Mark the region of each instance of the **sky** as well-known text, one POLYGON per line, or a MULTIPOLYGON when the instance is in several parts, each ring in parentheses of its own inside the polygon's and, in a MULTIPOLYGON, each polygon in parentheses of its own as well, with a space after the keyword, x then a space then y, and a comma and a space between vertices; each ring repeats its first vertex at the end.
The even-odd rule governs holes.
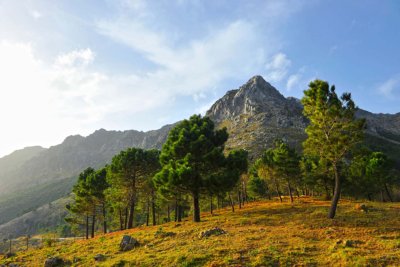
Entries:
POLYGON ((151 130, 205 111, 228 90, 238 88, 254 75, 261 75, 284 95, 300 98, 311 80, 318 78, 335 84, 338 92, 351 92, 358 107, 377 113, 400 113, 400 1, 340 0, 241 0, 217 0, 213 1, 165 0, 154 1, 136 0, 20 0, 16 1, 0 0, 0 120, 1 126, 0 157, 27 146, 39 145, 47 147, 61 143, 67 135, 79 134, 85 136, 100 128, 111 130, 151 130))

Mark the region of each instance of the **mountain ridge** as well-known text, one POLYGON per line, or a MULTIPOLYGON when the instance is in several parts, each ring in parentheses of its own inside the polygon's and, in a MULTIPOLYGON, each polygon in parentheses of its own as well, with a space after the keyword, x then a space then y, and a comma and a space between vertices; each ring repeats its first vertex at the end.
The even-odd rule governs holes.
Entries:
MULTIPOLYGON (((230 90, 222 97, 214 103, 206 113, 215 123, 217 128, 227 127, 229 137, 225 147, 227 151, 238 148, 243 148, 250 151, 250 161, 254 160, 278 138, 282 138, 300 152, 302 148, 301 143, 306 137, 305 131, 308 121, 302 114, 303 108, 299 99, 292 97, 285 97, 274 87, 258 75, 253 77, 237 89, 230 90)), ((111 158, 122 150, 132 146, 145 149, 154 148, 160 149, 167 137, 170 129, 176 124, 169 124, 158 129, 145 132, 133 130, 119 131, 108 131, 104 129, 100 129, 85 137, 76 135, 66 137, 62 143, 46 149, 37 147, 26 151, 26 156, 15 161, 13 168, 8 167, 5 172, 0 169, 0 201, 5 192, 11 193, 17 189, 22 190, 60 181, 69 177, 75 177, 83 170, 88 167, 99 168, 110 162, 111 158)), ((400 113, 392 114, 376 114, 360 109, 355 116, 363 117, 367 119, 366 142, 371 149, 383 151, 393 158, 400 159, 400 113)), ((42 192, 43 198, 50 202, 58 198, 49 192, 42 192)), ((13 153, 0 159, 0 166, 4 165, 13 153)), ((43 201, 36 200, 36 205, 28 205, 33 209, 43 205, 43 201)), ((23 154, 23 150, 13 155, 23 154)), ((16 217, 7 216, 10 220, 16 217)), ((46 191, 52 191, 48 186, 46 191)), ((0 213, 0 218, 5 215, 0 213)))

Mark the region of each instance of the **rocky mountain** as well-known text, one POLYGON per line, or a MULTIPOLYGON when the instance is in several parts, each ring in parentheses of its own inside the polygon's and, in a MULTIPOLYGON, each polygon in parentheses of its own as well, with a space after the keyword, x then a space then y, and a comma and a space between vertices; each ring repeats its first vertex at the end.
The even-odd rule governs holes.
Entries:
MULTIPOLYGON (((160 148, 166 139, 169 131, 175 125, 167 125, 158 130, 146 132, 132 131, 108 131, 101 129, 86 137, 78 136, 67 137, 62 144, 46 149, 38 147, 25 149, 0 159, 0 207, 0 218, 7 218, 0 220, 0 224, 8 222, 17 217, 22 220, 27 217, 18 217, 23 214, 65 196, 69 192, 78 173, 89 166, 96 168, 103 166, 110 161, 113 156, 127 147, 154 148, 160 148)), ((306 137, 305 131, 308 121, 302 114, 302 105, 298 99, 290 97, 286 98, 275 88, 260 76, 254 76, 246 83, 237 89, 230 90, 209 109, 206 114, 215 122, 218 128, 227 127, 230 135, 226 145, 226 149, 243 148, 248 150, 253 161, 264 149, 271 147, 275 139, 282 138, 301 151, 301 143, 306 137)), ((360 109, 356 116, 367 119, 366 144, 374 150, 380 150, 385 152, 400 164, 400 113, 394 114, 374 114, 360 109)), ((19 225, 25 225, 16 219, 19 225)), ((8 223, 6 230, 10 227, 8 223)))
MULTIPOLYGON (((278 138, 282 138, 301 152, 301 142, 307 137, 304 131, 309 121, 302 115, 302 106, 300 100, 290 97, 286 98, 275 88, 260 76, 254 76, 245 84, 238 89, 228 91, 225 95, 214 104, 206 114, 208 116, 215 121, 218 127, 227 127, 230 136, 226 146, 227 150, 235 148, 244 148, 250 151, 251 158, 254 158, 267 148, 272 146, 273 142, 278 138)), ((400 113, 394 114, 375 114, 359 109, 356 115, 359 118, 365 118, 367 122, 366 138, 367 140, 366 144, 375 150, 382 150, 387 153, 395 159, 398 159, 400 154, 400 113)))
POLYGON ((270 147, 276 138, 281 138, 299 149, 301 148, 301 141, 307 137, 304 131, 307 124, 307 120, 302 114, 302 106, 299 100, 292 98, 286 98, 275 88, 260 76, 255 76, 238 89, 229 91, 211 107, 206 114, 221 128, 226 127, 229 133, 229 139, 226 145, 227 150, 235 148, 244 148, 250 151, 250 155, 254 157, 260 154, 265 148, 270 147))

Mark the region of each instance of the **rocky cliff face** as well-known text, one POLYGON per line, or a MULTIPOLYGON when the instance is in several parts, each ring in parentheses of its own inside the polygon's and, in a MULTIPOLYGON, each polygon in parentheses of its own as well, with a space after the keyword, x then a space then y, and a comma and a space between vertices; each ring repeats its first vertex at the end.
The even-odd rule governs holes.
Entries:
POLYGON ((296 98, 286 98, 275 88, 267 82, 260 76, 255 76, 238 89, 229 91, 228 93, 214 104, 206 114, 216 123, 218 128, 227 127, 230 136, 226 146, 227 150, 235 148, 244 148, 250 151, 252 157, 258 156, 264 149, 271 146, 275 139, 281 138, 300 149, 300 142, 306 138, 304 131, 308 121, 303 117, 301 103, 296 98))
MULTIPOLYGON (((305 129, 309 121, 302 114, 303 108, 299 99, 290 97, 286 98, 276 89, 260 76, 255 76, 238 89, 228 91, 223 97, 214 104, 206 114, 214 121, 219 128, 226 127, 230 135, 226 146, 227 150, 235 148, 243 148, 248 150, 252 158, 259 156, 262 151, 272 146, 273 142, 278 138, 282 138, 301 152, 301 143, 306 139, 305 129)), ((363 110, 359 110, 356 115, 359 118, 365 118, 367 121, 367 128, 366 133, 367 143, 373 150, 382 150, 395 158, 400 154, 400 112, 394 115, 388 114, 374 114, 363 110)))

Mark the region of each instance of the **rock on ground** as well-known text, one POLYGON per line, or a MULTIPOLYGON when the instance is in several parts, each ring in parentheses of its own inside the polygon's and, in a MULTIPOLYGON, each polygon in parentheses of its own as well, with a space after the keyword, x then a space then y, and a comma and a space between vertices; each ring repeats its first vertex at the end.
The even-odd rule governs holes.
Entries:
POLYGON ((199 235, 200 238, 208 237, 214 235, 220 235, 228 233, 224 230, 218 227, 216 227, 205 231, 202 231, 199 235))
POLYGON ((120 244, 120 250, 123 251, 127 251, 132 249, 137 246, 139 246, 139 242, 134 238, 130 236, 126 235, 124 235, 120 244))

